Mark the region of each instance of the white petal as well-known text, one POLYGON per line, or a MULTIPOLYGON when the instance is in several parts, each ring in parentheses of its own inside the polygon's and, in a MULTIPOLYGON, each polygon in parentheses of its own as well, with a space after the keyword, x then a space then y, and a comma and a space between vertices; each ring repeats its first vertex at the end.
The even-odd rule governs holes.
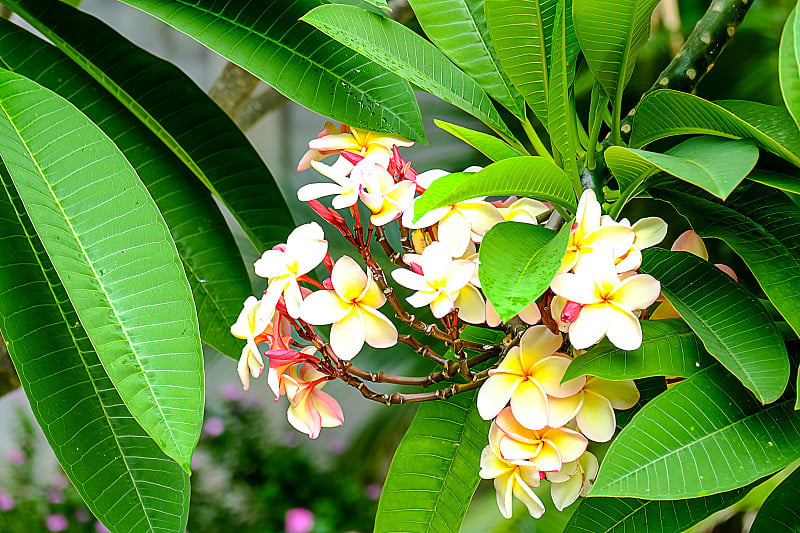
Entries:
POLYGON ((424 277, 410 270, 401 268, 392 271, 391 274, 392 278, 399 284, 412 290, 419 291, 429 290, 430 288, 424 277))
POLYGON ((365 325, 365 337, 366 343, 375 348, 386 348, 397 345, 398 333, 393 323, 381 313, 373 309, 362 307, 360 310, 362 314, 362 319, 365 325))
POLYGON ((307 322, 313 325, 322 325, 335 323, 343 319, 352 309, 352 305, 339 298, 333 290, 319 290, 309 295, 305 298, 301 307, 300 316, 307 322))
POLYGON ((480 387, 477 398, 477 406, 480 416, 485 420, 492 420, 505 407, 510 400, 514 392, 522 381, 521 377, 503 373, 499 373, 490 376, 480 387))
POLYGON ((297 194, 299 200, 305 202, 326 196, 340 194, 347 191, 339 185, 332 183, 311 183, 313 184, 308 184, 298 189, 297 194))
POLYGON ((485 303, 479 291, 473 285, 465 285, 459 292, 454 304, 458 310, 458 315, 463 321, 473 324, 479 324, 485 322, 485 303))
POLYGON ((356 300, 361 295, 368 284, 368 277, 356 261, 348 256, 343 256, 334 264, 331 275, 331 279, 333 287, 336 292, 343 300, 348 302, 356 300))
POLYGON ((569 339, 575 349, 585 349, 599 341, 606 333, 609 327, 612 313, 605 304, 599 304, 595 306, 587 306, 583 307, 578 317, 569 327, 569 339))
POLYGON ((349 360, 356 356, 361 350, 365 341, 366 335, 366 329, 361 314, 355 309, 344 318, 334 323, 331 328, 330 337, 330 345, 339 358, 345 360, 349 360))

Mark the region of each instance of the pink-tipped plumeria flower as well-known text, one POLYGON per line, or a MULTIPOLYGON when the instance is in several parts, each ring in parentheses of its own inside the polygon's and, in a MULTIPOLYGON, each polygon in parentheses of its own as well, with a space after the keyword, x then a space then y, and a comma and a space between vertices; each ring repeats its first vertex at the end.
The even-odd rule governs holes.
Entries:
POLYGON ((518 346, 512 348, 497 368, 489 371, 489 377, 480 388, 477 399, 478 413, 487 421, 496 416, 510 401, 512 414, 517 421, 528 429, 541 430, 547 426, 554 427, 563 426, 575 416, 580 400, 576 395, 584 386, 587 378, 579 377, 562 384, 561 381, 572 359, 556 352, 563 342, 561 334, 554 334, 544 325, 530 327, 522 337, 518 346))
POLYGON ((586 451, 578 460, 564 463, 560 471, 546 473, 546 477, 551 483, 551 497, 556 508, 561 511, 576 501, 579 496, 586 496, 594 483, 599 469, 598 459, 591 452, 586 451))
POLYGON ((318 325, 332 324, 330 335, 330 345, 339 358, 349 360, 359 353, 365 342, 375 348, 389 348, 397 343, 397 331, 392 322, 377 310, 386 303, 386 298, 376 283, 361 268, 353 259, 347 256, 343 256, 334 264, 331 276, 331 290, 320 290, 311 294, 304 300, 301 312, 302 319, 311 324, 318 325))
POLYGON ((582 306, 577 317, 569 326, 569 339, 575 349, 585 349, 599 341, 605 336, 617 347, 624 350, 635 350, 641 345, 642 337, 641 327, 638 318, 633 311, 647 308, 654 303, 660 293, 660 283, 648 274, 630 275, 623 279, 617 274, 610 250, 605 248, 580 261, 575 273, 563 273, 556 275, 551 284, 551 288, 555 294, 582 306))
POLYGON ((316 139, 309 142, 309 151, 304 155, 299 164, 297 170, 306 170, 313 160, 320 160, 327 156, 337 154, 343 151, 349 151, 366 157, 370 156, 377 157, 387 165, 392 154, 391 150, 393 145, 404 147, 413 146, 413 142, 397 135, 371 132, 357 128, 344 125, 339 126, 338 133, 332 123, 326 123, 325 128, 316 139))
POLYGON ((287 412, 287 417, 291 425, 313 439, 317 438, 322 427, 334 427, 342 425, 344 421, 343 413, 339 404, 334 398, 320 389, 329 378, 308 363, 304 364, 291 366, 282 377, 287 397, 291 404, 287 412))
POLYGON ((297 227, 289 236, 285 245, 279 245, 270 250, 265 251, 260 259, 255 262, 255 274, 268 279, 269 285, 264 299, 272 305, 276 305, 279 298, 283 294, 288 314, 293 318, 298 318, 303 297, 298 280, 319 265, 327 254, 328 243, 324 238, 324 233, 321 227, 315 221, 297 227))
POLYGON ((584 257, 589 256, 598 247, 604 247, 612 249, 615 258, 627 253, 635 239, 635 235, 632 229, 623 225, 613 225, 601 226, 601 208, 593 190, 587 189, 583 194, 579 202, 575 221, 572 227, 566 252, 562 259, 562 263, 559 272, 568 272, 574 269, 584 257))
POLYGON ((481 323, 485 321, 485 304, 479 291, 470 282, 477 267, 473 261, 462 259, 454 260, 448 248, 436 240, 426 247, 421 254, 405 254, 404 261, 414 270, 400 269, 392 270, 392 277, 401 285, 417 292, 406 299, 415 309, 429 304, 435 318, 441 318, 458 307, 458 316, 467 323, 481 323))
POLYGON ((231 327, 231 332, 235 337, 247 340, 238 363, 237 370, 244 389, 248 391, 250 384, 250 375, 257 379, 264 370, 263 358, 257 345, 267 339, 263 335, 269 327, 275 313, 275 306, 251 296, 245 301, 241 312, 237 320, 231 327))
POLYGON ((315 357, 316 348, 312 346, 306 346, 299 351, 288 348, 284 348, 266 351, 269 361, 269 367, 267 381, 270 388, 275 395, 275 402, 278 403, 280 396, 286 394, 284 378, 286 374, 293 366, 297 366, 306 362, 319 363, 319 358, 315 357))
POLYGON ((610 217, 604 214, 600 225, 604 227, 608 226, 619 225, 632 228, 634 235, 634 239, 629 250, 615 260, 617 273, 622 273, 638 269, 641 265, 642 257, 641 250, 648 248, 660 243, 666 235, 668 229, 667 225, 661 218, 655 217, 648 217, 639 220, 631 226, 630 222, 626 218, 616 222, 610 217))
POLYGON ((515 497, 524 503, 530 515, 535 518, 541 517, 546 510, 541 501, 531 488, 539 486, 541 479, 545 476, 533 464, 525 462, 519 463, 513 463, 504 459, 500 451, 499 442, 503 434, 493 428, 489 435, 490 444, 484 448, 481 455, 479 476, 484 479, 493 479, 498 507, 502 516, 508 519, 512 517, 513 497, 515 497))
POLYGON ((499 203, 494 203, 505 221, 511 221, 532 224, 538 224, 537 217, 551 210, 546 204, 535 199, 510 197, 506 202, 499 203))
POLYGON ((361 200, 371 213, 371 222, 376 226, 382 226, 400 217, 409 207, 413 201, 415 192, 415 184, 411 181, 401 181, 396 184, 394 179, 384 167, 375 163, 365 164, 361 162, 353 171, 353 176, 364 185, 358 194, 361 200))
POLYGON ((579 408, 576 414, 575 420, 581 432, 589 439, 595 442, 606 442, 613 437, 616 426, 616 419, 614 409, 623 410, 631 408, 639 401, 640 395, 633 380, 612 381, 592 376, 588 376, 582 390, 576 395, 579 399, 579 408))

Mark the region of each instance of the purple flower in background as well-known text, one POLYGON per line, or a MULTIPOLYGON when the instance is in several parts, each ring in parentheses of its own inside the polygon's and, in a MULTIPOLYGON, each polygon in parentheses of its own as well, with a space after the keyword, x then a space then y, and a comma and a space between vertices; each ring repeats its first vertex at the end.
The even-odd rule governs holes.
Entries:
POLYGON ((11 448, 6 451, 6 460, 11 464, 22 464, 26 462, 27 458, 24 451, 18 448, 11 448))
POLYGON ((203 434, 209 437, 213 438, 218 436, 224 432, 225 428, 225 424, 223 420, 218 417, 213 416, 208 418, 205 422, 203 426, 203 434))
POLYGON ((287 511, 285 517, 285 533, 309 533, 313 530, 314 524, 314 518, 313 514, 310 510, 303 508, 292 508, 287 511))
POLYGON ((110 529, 109 531, 102 523, 98 521, 95 525, 95 530, 99 533, 110 533, 110 529))
POLYGON ((69 526, 68 520, 64 515, 60 514, 51 514, 46 519, 46 526, 49 531, 54 532, 58 532, 66 530, 69 526))
POLYGON ((61 490, 53 488, 47 489, 47 499, 50 503, 57 504, 64 503, 64 498, 61 490))
POLYGON ((241 399, 242 395, 241 385, 239 383, 231 382, 227 382, 222 385, 221 390, 221 394, 224 399, 230 401, 237 401, 241 399))
POLYGON ((86 523, 89 521, 90 517, 89 513, 85 509, 77 508, 74 513, 75 520, 79 523, 86 523))
POLYGON ((372 483, 365 487, 365 493, 366 497, 372 500, 379 500, 382 490, 382 486, 376 483, 372 483))
POLYGON ((64 475, 57 473, 52 478, 51 485, 55 488, 61 490, 66 489, 69 483, 67 479, 64 475))
POLYGON ((12 496, 8 494, 0 489, 0 511, 9 511, 15 507, 15 502, 12 496))

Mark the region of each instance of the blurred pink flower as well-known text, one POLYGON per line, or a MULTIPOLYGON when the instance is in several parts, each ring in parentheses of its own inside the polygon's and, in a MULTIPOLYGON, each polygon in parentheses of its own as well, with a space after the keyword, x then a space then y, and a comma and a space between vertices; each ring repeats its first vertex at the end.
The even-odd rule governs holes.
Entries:
POLYGON ((218 436, 224 432, 225 428, 225 424, 223 420, 218 417, 211 416, 204 422, 202 433, 206 436, 213 438, 218 436))
POLYGON ((285 533, 309 533, 313 530, 314 524, 314 518, 313 514, 310 510, 303 508, 292 508, 287 511, 285 517, 285 533))
POLYGON ((95 530, 99 533, 111 533, 102 523, 98 521, 95 525, 95 530))
POLYGON ((23 464, 26 462, 27 458, 23 450, 16 448, 12 448, 6 451, 6 459, 8 463, 13 464, 23 464))
POLYGON ((51 514, 46 519, 46 526, 49 531, 53 532, 57 532, 66 530, 69 526, 68 520, 64 515, 60 514, 51 514))
POLYGON ((8 494, 0 489, 0 511, 9 511, 15 507, 15 502, 12 496, 8 494))

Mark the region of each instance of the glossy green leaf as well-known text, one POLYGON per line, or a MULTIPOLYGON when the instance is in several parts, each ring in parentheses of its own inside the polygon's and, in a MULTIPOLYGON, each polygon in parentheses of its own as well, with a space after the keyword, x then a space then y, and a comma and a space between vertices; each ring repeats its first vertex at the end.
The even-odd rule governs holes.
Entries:
POLYGON ((730 374, 717 364, 691 376, 649 402, 617 436, 605 456, 591 496, 633 497, 658 500, 692 498, 717 494, 744 486, 784 467, 800 456, 800 413, 793 411, 793 394, 788 394, 776 402, 765 407, 730 374))
POLYGON ((197 319, 192 294, 174 244, 160 212, 128 161, 108 137, 67 101, 30 80, 6 70, 0 71, 0 152, 23 203, 105 369, 131 413, 159 446, 188 472, 191 455, 199 436, 203 409, 203 365, 197 319))
POLYGON ((260 157, 244 135, 231 120, 192 80, 173 65, 142 50, 96 19, 61 3, 47 0, 12 0, 6 3, 91 75, 161 139, 164 144, 230 209, 257 249, 263 250, 283 241, 293 227, 291 216, 278 188, 260 157))
POLYGON ((779 71, 780 83, 783 99, 796 124, 800 127, 800 9, 796 6, 789 16, 784 27, 779 50, 779 71))
POLYGON ((458 173, 445 176, 434 181, 415 205, 415 218, 433 209, 481 196, 507 196, 514 195, 531 197, 561 206, 573 212, 576 210, 576 200, 568 179, 562 170, 553 163, 542 157, 528 156, 505 159, 494 163, 475 173, 458 173))
POLYGON ((795 195, 800 195, 800 177, 792 176, 785 174, 758 169, 754 169, 747 177, 748 180, 763 184, 795 195))
POLYGON ((698 134, 713 135, 735 139, 752 138, 763 148, 800 167, 800 134, 791 116, 785 108, 752 102, 731 100, 711 102, 690 94, 673 90, 661 89, 648 94, 638 105, 634 121, 630 145, 639 148, 659 139, 675 135, 698 134))
POLYGON ((800 509, 797 504, 800 499, 800 468, 788 476, 767 498, 762 505, 750 529, 750 533, 800 532, 800 509))
POLYGON ((700 340, 683 320, 679 319, 649 320, 640 321, 643 338, 640 348, 632 351, 621 350, 605 339, 584 354, 574 359, 568 368, 562 382, 583 375, 591 375, 610 380, 622 380, 635 379, 652 376, 672 376, 687 377, 715 362, 706 353, 700 340))
POLYGON ((0 19, 0 66, 12 70, 37 82, 70 101, 109 136, 130 162, 154 199, 169 228, 184 266, 196 304, 202 341, 229 356, 239 358, 242 344, 230 334, 229 326, 237 319, 244 298, 251 290, 249 278, 232 235, 214 200, 204 188, 198 187, 196 179, 186 166, 138 120, 86 73, 55 48, 10 22, 0 19))
POLYGON ((323 5, 306 14, 302 19, 347 46, 372 60, 424 90, 458 107, 482 121, 499 134, 510 140, 515 138, 502 120, 487 95, 474 80, 454 65, 432 44, 402 25, 392 20, 380 17, 353 6, 333 5, 323 5))
POLYGON ((570 95, 570 79, 569 70, 574 69, 574 65, 567 65, 566 56, 566 0, 560 0, 557 9, 552 41, 552 60, 549 73, 550 79, 547 95, 547 127, 554 149, 558 151, 565 171, 570 176, 578 176, 578 167, 576 157, 576 144, 574 108, 570 95))
MULTIPOLYGON (((655 197, 669 202, 676 210, 690 221, 694 229, 700 236, 721 239, 742 259, 753 274, 767 297, 796 332, 800 332, 800 287, 795 279, 800 269, 800 261, 793 250, 787 249, 782 242, 756 221, 737 211, 735 201, 720 203, 702 197, 690 188, 680 189, 677 185, 658 187, 650 191, 655 197)), ((750 205, 754 205, 750 195, 758 197, 757 204, 781 219, 772 223, 772 227, 791 223, 794 227, 786 229, 792 233, 786 238, 797 239, 800 235, 797 230, 800 223, 800 209, 774 192, 765 197, 757 193, 760 187, 748 187, 737 195, 750 205), (770 203, 768 199, 775 199, 778 203, 770 203)))
POLYGON ((639 400, 632 408, 615 412, 617 429, 623 429, 643 407, 659 395, 667 390, 667 383, 664 376, 652 376, 654 377, 640 378, 635 380, 635 384, 640 394, 639 400))
POLYGON ((641 271, 652 275, 661 282, 662 292, 702 341, 707 351, 719 361, 764 403, 769 403, 777 399, 785 389, 789 378, 789 363, 786 349, 781 336, 770 316, 757 299, 743 287, 713 265, 687 252, 672 252, 656 248, 643 251, 643 260, 641 271))
POLYGON ((498 161, 504 159, 526 155, 501 139, 491 135, 439 120, 434 118, 434 124, 440 128, 473 147, 480 152, 493 161, 498 161))
POLYGON ((514 222, 505 222, 496 225, 485 235, 480 248, 480 261, 479 276, 483 291, 502 320, 507 321, 533 302, 546 291, 561 265, 561 260, 566 250, 569 238, 570 225, 565 225, 559 233, 541 226, 514 222))
POLYGON ((479 481, 480 458, 482 449, 488 444, 488 431, 490 422, 481 418, 475 405, 476 391, 459 394, 449 399, 422 403, 411 425, 394 455, 380 498, 374 533, 400 532, 429 533, 458 532, 470 501, 479 481))
POLYGON ((428 37, 453 63, 473 78, 486 93, 519 118, 524 119, 525 113, 523 99, 501 67, 488 31, 484 11, 484 0, 410 0, 410 4, 420 24, 428 37))
POLYGON ((176 462, 167 457, 131 415, 107 375, 24 209, 4 166, 0 163, 0 249, 4 258, 0 268, 0 327, 34 415, 65 472, 91 511, 112 531, 136 533, 175 532, 184 531, 188 516, 190 487, 189 478, 176 462))
POLYGON ((348 124, 373 131, 393 132, 420 143, 425 141, 420 112, 408 83, 358 54, 352 54, 340 44, 299 20, 306 12, 322 4, 323 0, 272 1, 268 3, 254 0, 221 3, 214 0, 177 0, 169 2, 158 0, 122 0, 127 3, 160 19, 267 82, 271 86, 292 100, 316 112, 348 124))

